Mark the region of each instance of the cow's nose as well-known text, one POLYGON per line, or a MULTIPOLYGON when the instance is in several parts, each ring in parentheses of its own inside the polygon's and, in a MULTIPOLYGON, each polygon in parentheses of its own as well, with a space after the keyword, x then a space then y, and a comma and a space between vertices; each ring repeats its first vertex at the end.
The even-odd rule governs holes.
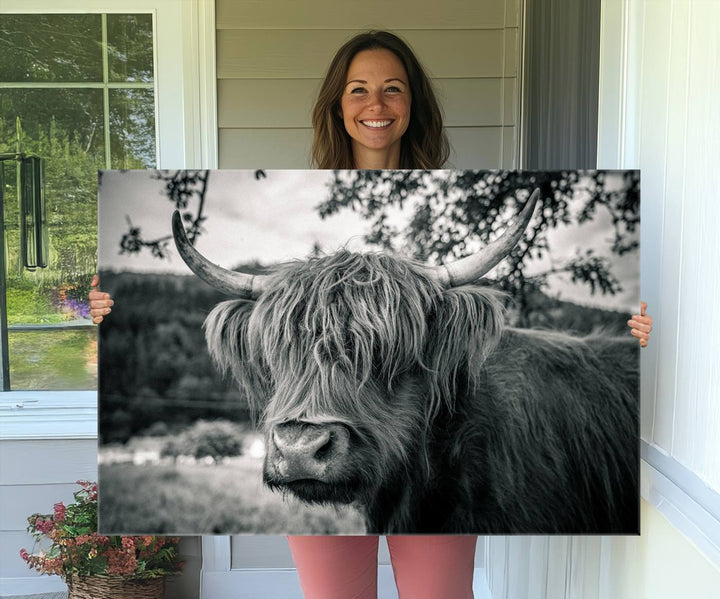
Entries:
POLYGON ((347 458, 349 446, 349 433, 346 427, 340 424, 329 423, 320 425, 298 422, 287 422, 275 426, 272 431, 269 457, 274 467, 275 474, 285 482, 289 482, 302 479, 314 479, 323 480, 332 466, 341 464, 347 458))

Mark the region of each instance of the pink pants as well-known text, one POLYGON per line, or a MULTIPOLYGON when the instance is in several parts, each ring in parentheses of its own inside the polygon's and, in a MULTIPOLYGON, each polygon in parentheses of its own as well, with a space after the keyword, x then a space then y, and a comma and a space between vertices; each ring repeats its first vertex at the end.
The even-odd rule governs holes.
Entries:
MULTIPOLYGON (((299 576, 305 599, 375 599, 377 595, 377 562, 378 536, 289 536, 288 541, 299 576)), ((473 599, 472 587, 476 536, 387 536, 399 599, 473 599)))

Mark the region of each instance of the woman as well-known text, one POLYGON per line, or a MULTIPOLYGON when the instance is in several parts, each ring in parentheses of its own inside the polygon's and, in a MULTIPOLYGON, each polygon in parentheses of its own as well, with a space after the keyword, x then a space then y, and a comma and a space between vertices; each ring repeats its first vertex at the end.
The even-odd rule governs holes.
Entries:
MULTIPOLYGON (((354 37, 337 52, 328 70, 312 115, 314 138, 312 149, 312 166, 325 169, 356 169, 441 168, 449 156, 449 146, 442 127, 442 116, 429 79, 409 47, 399 37, 387 32, 369 32, 354 37)), ((476 536, 389 536, 388 542, 400 598, 420 599, 471 599, 476 536)), ((378 536, 353 537, 291 536, 288 539, 305 595, 309 599, 376 598, 378 536)), ((98 323, 109 313, 112 302, 108 294, 93 290, 90 294, 92 321, 98 323)), ((627 322, 643 347, 647 344, 652 319, 646 315, 644 303, 640 313, 627 322)))

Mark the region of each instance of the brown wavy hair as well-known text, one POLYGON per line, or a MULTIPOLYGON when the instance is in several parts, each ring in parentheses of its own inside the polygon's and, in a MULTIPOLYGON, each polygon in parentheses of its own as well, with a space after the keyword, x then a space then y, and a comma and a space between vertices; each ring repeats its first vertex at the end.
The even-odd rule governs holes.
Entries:
POLYGON ((402 63, 408 76, 411 95, 411 108, 409 125, 401 141, 400 168, 435 169, 444 165, 449 155, 449 144, 442 125, 442 113, 430 80, 422 66, 406 42, 394 34, 386 31, 369 31, 355 36, 344 44, 336 53, 328 69, 313 110, 312 119, 314 135, 311 153, 312 166, 322 169, 355 169, 350 137, 346 132, 340 112, 340 101, 346 82, 347 72, 352 59, 363 50, 383 49, 391 51, 402 63))

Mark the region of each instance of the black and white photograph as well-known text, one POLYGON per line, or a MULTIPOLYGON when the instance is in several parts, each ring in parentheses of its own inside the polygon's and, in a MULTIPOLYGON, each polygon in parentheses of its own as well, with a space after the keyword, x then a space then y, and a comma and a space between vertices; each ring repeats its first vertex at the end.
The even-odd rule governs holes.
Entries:
POLYGON ((626 331, 628 315, 639 305, 640 171, 310 170, 257 170, 101 171, 99 177, 99 271, 101 288, 113 297, 112 315, 99 328, 99 531, 105 534, 639 534, 639 345, 626 331))

